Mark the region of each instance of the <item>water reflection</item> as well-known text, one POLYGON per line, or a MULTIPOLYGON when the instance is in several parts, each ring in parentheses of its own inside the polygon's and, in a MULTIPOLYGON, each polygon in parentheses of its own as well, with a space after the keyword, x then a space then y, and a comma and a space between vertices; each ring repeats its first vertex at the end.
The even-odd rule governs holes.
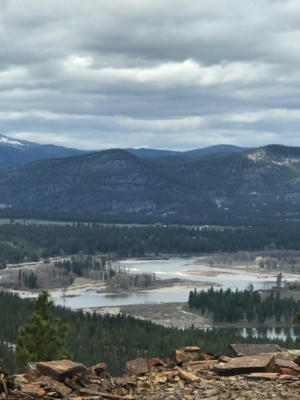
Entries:
POLYGON ((245 338, 261 338, 261 339, 265 338, 272 339, 285 340, 289 338, 295 341, 297 337, 300 338, 300 327, 271 327, 267 328, 263 327, 247 328, 233 328, 238 330, 241 336, 245 338))

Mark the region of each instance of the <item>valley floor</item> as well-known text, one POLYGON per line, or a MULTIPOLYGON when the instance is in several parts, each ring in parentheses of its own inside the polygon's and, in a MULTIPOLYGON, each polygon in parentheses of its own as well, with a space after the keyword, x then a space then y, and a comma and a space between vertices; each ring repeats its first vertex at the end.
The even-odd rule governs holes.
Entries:
POLYGON ((150 320, 155 323, 167 327, 175 327, 183 329, 194 325, 195 327, 204 328, 211 327, 211 321, 199 315, 197 315, 186 310, 186 303, 165 303, 161 304, 148 304, 132 305, 116 307, 85 308, 84 312, 96 312, 103 315, 106 314, 113 314, 124 313, 142 320, 150 320))
MULTIPOLYGON (((120 313, 126 314, 141 320, 148 320, 159 325, 166 327, 172 327, 182 329, 184 329, 192 327, 204 329, 211 328, 257 328, 257 323, 240 322, 234 323, 215 323, 209 318, 189 309, 187 303, 177 302, 171 303, 145 304, 130 305, 111 307, 89 307, 83 308, 83 312, 95 312, 101 315, 116 315, 120 313)), ((291 328, 293 326, 285 323, 279 323, 274 321, 273 323, 265 323, 259 326, 261 328, 291 328)))

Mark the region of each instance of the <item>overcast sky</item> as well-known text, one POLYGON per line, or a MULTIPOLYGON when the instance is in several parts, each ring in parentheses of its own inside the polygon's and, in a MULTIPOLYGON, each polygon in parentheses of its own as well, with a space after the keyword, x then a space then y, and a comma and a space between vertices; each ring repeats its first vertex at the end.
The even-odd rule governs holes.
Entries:
POLYGON ((245 146, 257 146, 272 143, 300 146, 300 0, 90 0, 0 0, 0 133, 21 139, 87 149, 99 149, 117 147, 149 147, 175 149, 188 149, 223 143, 245 146))

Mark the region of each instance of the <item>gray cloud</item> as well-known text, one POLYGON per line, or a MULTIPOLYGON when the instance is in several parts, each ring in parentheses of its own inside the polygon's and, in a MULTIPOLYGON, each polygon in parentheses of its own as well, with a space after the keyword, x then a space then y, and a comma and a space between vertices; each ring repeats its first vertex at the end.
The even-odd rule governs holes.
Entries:
POLYGON ((54 143, 88 149, 141 146, 176 149, 187 149, 219 143, 231 143, 248 146, 276 143, 300 145, 299 135, 300 43, 299 1, 253 0, 249 2, 206 0, 200 2, 172 0, 112 0, 108 2, 89 0, 84 2, 77 0, 45 0, 38 2, 31 0, 2 0, 0 18, 0 134, 46 143, 54 143))

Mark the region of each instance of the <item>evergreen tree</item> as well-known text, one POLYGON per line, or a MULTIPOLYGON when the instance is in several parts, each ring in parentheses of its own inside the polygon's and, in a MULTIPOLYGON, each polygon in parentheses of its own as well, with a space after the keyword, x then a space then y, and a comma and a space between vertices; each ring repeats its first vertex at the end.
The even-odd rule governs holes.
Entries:
POLYGON ((59 319, 52 317, 51 312, 52 303, 49 299, 49 293, 46 291, 42 291, 39 295, 35 303, 34 312, 30 323, 22 326, 19 328, 19 332, 16 349, 16 361, 18 366, 20 367, 24 366, 27 362, 42 361, 48 361, 62 358, 64 355, 64 343, 68 330, 68 326, 61 323, 59 319))

